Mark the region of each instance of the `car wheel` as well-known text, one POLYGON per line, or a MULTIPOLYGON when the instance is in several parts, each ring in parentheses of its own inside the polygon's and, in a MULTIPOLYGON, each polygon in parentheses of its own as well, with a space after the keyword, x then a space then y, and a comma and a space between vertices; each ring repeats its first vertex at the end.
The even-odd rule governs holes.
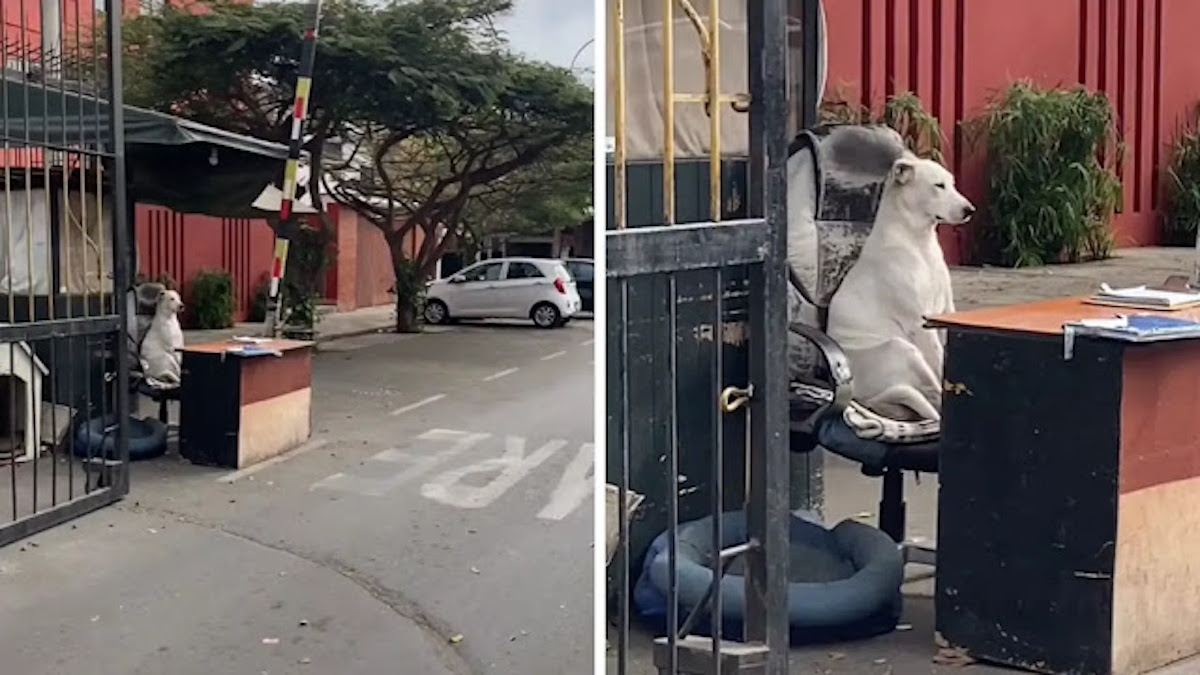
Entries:
POLYGON ((557 327, 561 325, 562 317, 557 307, 549 303, 539 303, 532 308, 531 313, 531 317, 534 323, 537 327, 545 329, 557 327))
POLYGON ((430 300, 426 302, 423 312, 424 321, 432 325, 442 325, 450 322, 450 318, 448 308, 445 303, 439 300, 430 300))

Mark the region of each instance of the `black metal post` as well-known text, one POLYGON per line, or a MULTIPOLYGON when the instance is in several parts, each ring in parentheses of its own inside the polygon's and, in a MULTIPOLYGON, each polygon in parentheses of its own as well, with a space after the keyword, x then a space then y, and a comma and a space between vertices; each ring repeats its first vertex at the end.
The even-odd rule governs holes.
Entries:
POLYGON ((757 207, 766 222, 768 250, 761 268, 762 299, 752 305, 752 348, 751 379, 755 387, 751 424, 750 485, 747 507, 747 525, 750 541, 759 544, 748 553, 746 584, 746 641, 764 643, 768 650, 767 675, 787 674, 789 639, 787 619, 790 475, 789 471, 787 378, 769 375, 787 358, 787 316, 774 308, 783 307, 788 291, 786 274, 787 216, 787 0, 765 0, 750 3, 749 28, 751 104, 751 174, 762 171, 762 182, 751 182, 751 208, 757 207))
POLYGON ((124 6, 122 0, 105 0, 108 31, 109 53, 106 61, 110 86, 109 99, 110 106, 109 125, 112 152, 110 182, 113 192, 113 231, 114 299, 120 319, 117 331, 116 352, 117 374, 116 388, 117 448, 118 457, 123 464, 113 489, 119 494, 125 494, 129 491, 128 450, 129 384, 128 321, 128 304, 125 300, 125 290, 130 286, 130 273, 127 254, 130 246, 128 196, 126 190, 126 159, 124 129, 122 59, 123 46, 122 29, 124 6))

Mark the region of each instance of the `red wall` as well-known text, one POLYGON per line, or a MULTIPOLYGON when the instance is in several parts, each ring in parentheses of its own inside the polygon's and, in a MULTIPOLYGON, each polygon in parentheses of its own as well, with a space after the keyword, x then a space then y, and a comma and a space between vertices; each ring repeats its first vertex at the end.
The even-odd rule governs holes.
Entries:
MULTIPOLYGON (((269 273, 273 252, 273 232, 265 220, 232 219, 177 213, 161 207, 138 204, 136 211, 136 240, 139 256, 139 273, 149 277, 167 273, 181 286, 185 303, 190 301, 191 282, 198 272, 206 270, 229 270, 234 280, 236 302, 235 321, 245 321, 260 283, 269 273)), ((325 300, 336 305, 340 312, 393 303, 389 290, 394 285, 390 257, 381 232, 356 214, 335 204, 329 207, 330 217, 336 228, 336 256, 326 275, 324 292, 325 300)), ((419 238, 409 237, 405 246, 412 251, 420 242, 419 238)))
MULTIPOLYGON (((948 142, 946 157, 968 196, 981 205, 986 192, 982 158, 977 150, 967 147, 959 122, 978 116, 989 95, 1019 78, 1030 78, 1044 86, 1083 84, 1106 93, 1113 102, 1127 149, 1120 175, 1125 189, 1125 210, 1115 218, 1114 233, 1119 246, 1148 245, 1158 242, 1159 175, 1177 125, 1189 117, 1200 99, 1200 59, 1193 58, 1195 26, 1200 26, 1200 2, 1193 0, 893 0, 825 0, 830 40, 827 97, 845 94, 864 103, 880 104, 888 94, 911 91, 919 95, 929 110, 940 119, 948 142)), ((971 228, 945 229, 940 238, 952 264, 966 261, 971 251, 971 228)))
POLYGON ((160 207, 139 204, 136 209, 136 241, 139 257, 138 272, 149 277, 168 273, 181 287, 185 303, 190 302, 190 284, 199 271, 229 271, 234 279, 236 307, 235 321, 245 320, 260 282, 269 272, 273 249, 273 232, 265 220, 232 219, 179 213, 160 207))
MULTIPOLYGON (((339 311, 350 311, 358 308, 390 304, 395 301, 390 292, 394 282, 390 253, 382 233, 378 228, 348 209, 335 204, 329 207, 330 218, 337 224, 337 256, 335 264, 330 270, 326 282, 326 296, 329 301, 335 302, 339 311)), ((416 255, 422 240, 420 231, 406 235, 404 246, 409 255, 416 255)))

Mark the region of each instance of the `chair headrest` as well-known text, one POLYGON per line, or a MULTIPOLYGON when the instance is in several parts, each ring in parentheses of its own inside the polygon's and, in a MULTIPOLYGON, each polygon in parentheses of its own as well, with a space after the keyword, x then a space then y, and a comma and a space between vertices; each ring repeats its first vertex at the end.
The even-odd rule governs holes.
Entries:
POLYGON ((139 314, 154 314, 155 312, 159 295, 166 289, 164 284, 156 282, 145 282, 134 287, 133 291, 135 299, 135 311, 139 314))

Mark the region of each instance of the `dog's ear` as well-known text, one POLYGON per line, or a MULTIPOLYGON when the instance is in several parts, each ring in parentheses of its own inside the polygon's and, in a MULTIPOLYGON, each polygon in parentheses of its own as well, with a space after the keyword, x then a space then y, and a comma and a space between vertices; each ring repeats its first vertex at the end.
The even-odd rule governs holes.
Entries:
POLYGON ((895 182, 900 185, 905 185, 912 181, 915 174, 916 166, 910 159, 904 158, 895 161, 892 170, 892 175, 895 182))

